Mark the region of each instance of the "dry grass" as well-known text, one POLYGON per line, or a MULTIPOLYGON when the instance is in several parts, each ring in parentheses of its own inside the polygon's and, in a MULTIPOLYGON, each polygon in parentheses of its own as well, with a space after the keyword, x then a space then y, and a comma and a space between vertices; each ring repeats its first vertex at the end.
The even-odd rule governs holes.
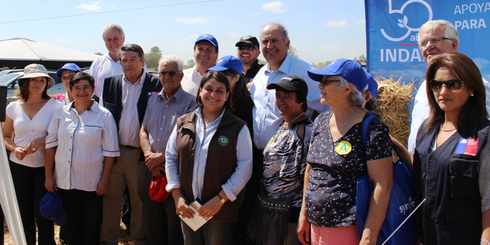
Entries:
POLYGON ((378 104, 376 112, 381 117, 383 121, 390 129, 390 134, 406 146, 410 128, 409 127, 409 115, 408 106, 412 97, 413 86, 412 84, 402 85, 401 83, 391 80, 378 81, 378 104))

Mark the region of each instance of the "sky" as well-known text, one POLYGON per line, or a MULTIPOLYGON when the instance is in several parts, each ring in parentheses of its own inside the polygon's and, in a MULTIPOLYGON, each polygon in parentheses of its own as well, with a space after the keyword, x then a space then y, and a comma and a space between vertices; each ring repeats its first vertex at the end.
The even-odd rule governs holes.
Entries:
POLYGON ((185 61, 192 58, 193 44, 198 34, 211 33, 217 38, 220 46, 219 57, 230 54, 236 55, 235 43, 242 35, 252 35, 259 36, 261 28, 269 22, 277 22, 283 24, 289 32, 292 47, 298 56, 312 63, 316 63, 339 58, 353 58, 366 53, 364 0, 268 0, 264 1, 254 0, 239 1, 225 0, 94 0, 0 0, 2 8, 0 19, 0 39, 23 37, 37 41, 91 53, 106 52, 101 35, 104 26, 112 22, 122 26, 126 35, 126 43, 138 43, 148 52, 152 46, 158 46, 164 54, 176 55, 185 61))

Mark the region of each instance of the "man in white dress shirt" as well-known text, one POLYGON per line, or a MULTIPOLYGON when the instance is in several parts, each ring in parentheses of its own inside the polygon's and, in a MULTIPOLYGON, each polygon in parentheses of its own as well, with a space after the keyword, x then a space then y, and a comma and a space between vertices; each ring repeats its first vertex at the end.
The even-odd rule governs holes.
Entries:
POLYGON ((102 36, 106 47, 108 51, 108 53, 98 57, 97 59, 93 61, 89 70, 89 74, 95 79, 95 89, 94 94, 100 99, 102 95, 103 83, 106 78, 122 74, 122 67, 120 61, 121 52, 121 48, 124 44, 125 38, 124 32, 121 26, 113 24, 110 24, 104 28, 102 36))
MULTIPOLYGON (((423 24, 420 29, 418 36, 419 38, 418 44, 423 57, 428 64, 433 56, 440 54, 445 53, 457 52, 459 48, 459 39, 458 34, 454 26, 449 22, 445 20, 432 20, 423 24)), ((420 86, 415 96, 411 119, 410 132, 408 142, 408 149, 412 154, 415 150, 417 132, 424 121, 429 115, 429 107, 426 90, 426 81, 423 81, 420 86)), ((490 87, 488 81, 483 79, 486 95, 486 103, 487 111, 490 111, 490 87)))
POLYGON ((210 34, 203 34, 196 39, 194 46, 194 56, 195 66, 184 70, 184 76, 181 83, 182 89, 192 95, 196 96, 202 78, 207 72, 209 68, 215 65, 217 60, 218 54, 218 42, 215 37, 210 34))

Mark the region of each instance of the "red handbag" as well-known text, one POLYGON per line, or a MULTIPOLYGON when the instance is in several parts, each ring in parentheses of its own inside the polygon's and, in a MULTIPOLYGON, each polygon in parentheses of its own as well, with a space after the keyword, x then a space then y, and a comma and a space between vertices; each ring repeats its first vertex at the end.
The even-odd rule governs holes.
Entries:
POLYGON ((149 184, 148 193, 150 200, 151 200, 155 202, 160 203, 164 202, 167 198, 169 194, 166 190, 165 188, 167 183, 166 177, 163 175, 159 176, 153 177, 149 184))

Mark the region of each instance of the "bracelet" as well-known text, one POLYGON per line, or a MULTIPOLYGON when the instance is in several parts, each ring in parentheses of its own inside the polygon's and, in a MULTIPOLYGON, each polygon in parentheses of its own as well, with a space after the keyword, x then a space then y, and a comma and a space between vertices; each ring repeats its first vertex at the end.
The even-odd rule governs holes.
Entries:
POLYGON ((223 195, 218 194, 219 202, 220 200, 221 204, 225 204, 227 200, 227 198, 222 196, 223 195))

